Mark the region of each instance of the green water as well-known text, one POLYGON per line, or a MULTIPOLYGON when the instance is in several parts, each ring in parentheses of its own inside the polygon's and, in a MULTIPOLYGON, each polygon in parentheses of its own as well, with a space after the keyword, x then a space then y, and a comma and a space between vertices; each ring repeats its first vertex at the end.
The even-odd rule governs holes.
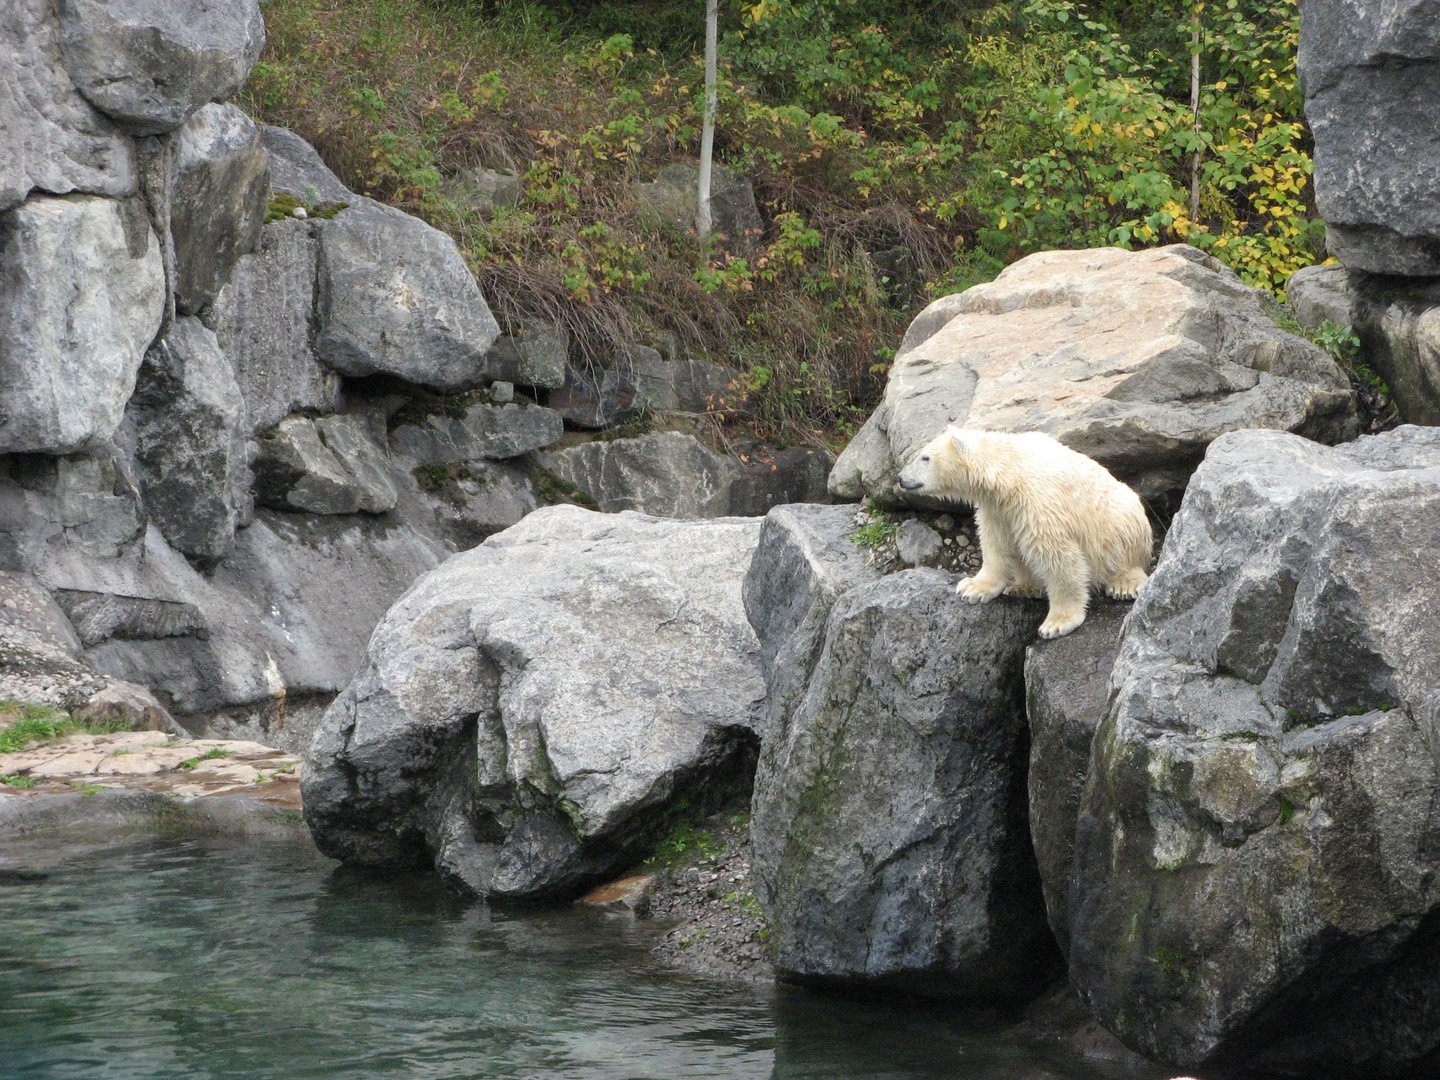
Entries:
POLYGON ((377 880, 346 873, 301 845, 205 840, 149 840, 104 846, 6 845, 0 852, 0 1077, 4 1080, 358 1080, 393 1076, 414 1080, 639 1080, 649 1078, 912 1080, 1091 1080, 1102 1075, 1077 1062, 971 1031, 943 1011, 846 1001, 792 989, 758 988, 679 976, 655 965, 648 952, 660 927, 586 912, 503 913, 454 898, 427 875, 377 880))

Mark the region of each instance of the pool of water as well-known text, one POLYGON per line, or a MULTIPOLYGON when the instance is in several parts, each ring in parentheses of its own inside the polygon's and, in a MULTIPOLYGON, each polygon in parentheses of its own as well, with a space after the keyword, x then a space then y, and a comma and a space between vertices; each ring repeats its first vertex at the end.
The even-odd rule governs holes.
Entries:
POLYGON ((367 1080, 394 1076, 413 1080, 657 1080, 663 1078, 906 1080, 1093 1080, 1106 1075, 1041 1045, 1020 1045, 970 1029, 946 1011, 840 999, 789 988, 750 987, 678 975, 656 965, 648 951, 661 927, 588 912, 504 913, 454 897, 429 876, 376 879, 345 872, 301 844, 180 839, 86 845, 11 842, 0 849, 0 1077, 4 1080, 367 1080))

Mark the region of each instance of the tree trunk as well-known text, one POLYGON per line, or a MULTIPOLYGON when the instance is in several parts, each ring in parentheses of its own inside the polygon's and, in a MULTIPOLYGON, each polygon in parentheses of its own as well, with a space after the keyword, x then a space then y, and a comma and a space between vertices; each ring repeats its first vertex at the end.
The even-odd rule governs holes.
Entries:
POLYGON ((717 108, 717 0, 707 0, 706 7, 705 78, 705 98, 697 191, 696 224, 697 233, 703 239, 709 234, 712 224, 710 204, 715 115, 717 108))

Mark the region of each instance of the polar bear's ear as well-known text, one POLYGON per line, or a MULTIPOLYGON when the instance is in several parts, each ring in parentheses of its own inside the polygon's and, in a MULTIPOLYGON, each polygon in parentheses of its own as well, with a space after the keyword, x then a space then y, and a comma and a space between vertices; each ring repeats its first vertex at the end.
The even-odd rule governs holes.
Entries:
POLYGON ((964 455, 973 452, 976 448, 976 442, 972 433, 951 424, 947 430, 952 446, 958 454, 964 455))

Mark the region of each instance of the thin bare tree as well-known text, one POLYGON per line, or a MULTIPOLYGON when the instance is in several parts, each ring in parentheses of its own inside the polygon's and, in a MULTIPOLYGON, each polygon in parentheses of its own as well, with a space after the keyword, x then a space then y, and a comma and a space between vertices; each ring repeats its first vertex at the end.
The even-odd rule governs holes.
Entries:
POLYGON ((717 0, 706 0, 705 76, 705 102, 702 125, 702 134, 697 187, 696 222, 697 233, 703 240, 709 233, 713 225, 710 204, 715 117, 717 108, 717 35, 718 17, 717 0))

